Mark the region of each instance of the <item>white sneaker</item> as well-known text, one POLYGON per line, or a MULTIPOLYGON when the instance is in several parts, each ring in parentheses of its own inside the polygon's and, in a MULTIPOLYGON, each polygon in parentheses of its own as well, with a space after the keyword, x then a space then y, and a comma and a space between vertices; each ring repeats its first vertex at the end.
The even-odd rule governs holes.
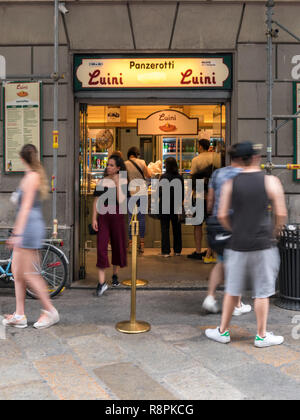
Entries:
POLYGON ((252 308, 251 305, 246 305, 241 302, 241 306, 239 307, 235 307, 233 312, 233 316, 238 316, 251 312, 252 308))
POLYGON ((60 321, 60 318, 58 313, 56 309, 54 311, 50 312, 43 310, 42 309, 42 313, 46 315, 45 319, 41 321, 36 322, 33 326, 36 329, 45 329, 50 327, 56 324, 60 321))
POLYGON ((220 308, 217 302, 212 295, 208 295, 205 299, 202 305, 203 309, 204 309, 209 312, 217 314, 220 310, 220 308))
POLYGON ((2 321, 2 325, 6 327, 10 326, 16 328, 20 329, 24 329, 28 327, 27 320, 26 316, 25 315, 21 317, 17 317, 16 314, 13 314, 13 315, 7 318, 6 318, 2 321))
POLYGON ((217 329, 207 329, 205 332, 206 337, 212 340, 220 343, 225 344, 229 343, 231 340, 229 330, 222 334, 221 335, 219 327, 215 328, 217 329))
POLYGON ((284 342, 284 337, 280 336, 276 336, 271 332, 267 332, 265 338, 261 338, 261 337, 257 335, 254 343, 255 347, 261 348, 273 346, 280 345, 284 342))

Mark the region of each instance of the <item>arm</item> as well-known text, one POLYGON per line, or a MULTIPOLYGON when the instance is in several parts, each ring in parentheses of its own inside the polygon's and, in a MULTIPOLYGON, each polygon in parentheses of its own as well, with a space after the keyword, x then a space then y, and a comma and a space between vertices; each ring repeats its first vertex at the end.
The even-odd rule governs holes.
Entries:
POLYGON ((284 192, 282 185, 278 177, 272 176, 265 176, 265 186, 267 194, 272 203, 273 207, 273 212, 275 219, 275 236, 277 236, 281 230, 283 226, 286 221, 287 215, 287 210, 285 201, 284 192))
POLYGON ((231 207, 232 191, 233 185, 233 181, 229 179, 224 185, 221 191, 220 202, 218 214, 218 219, 219 221, 226 230, 230 231, 232 230, 229 215, 229 211, 231 207))
POLYGON ((13 235, 22 236, 28 219, 29 213, 31 209, 34 202, 35 196, 40 184, 40 176, 35 172, 30 172, 23 181, 22 186, 23 195, 20 210, 17 217, 13 231, 13 235))
POLYGON ((143 170, 143 171, 145 178, 151 178, 152 176, 152 171, 147 167, 146 162, 143 170))
POLYGON ((215 199, 215 194, 214 189, 209 187, 207 197, 207 210, 210 215, 212 213, 215 199))
POLYGON ((92 221, 92 225, 93 229, 97 232, 98 231, 98 227, 97 212, 96 206, 98 198, 99 197, 95 197, 94 201, 93 202, 93 210, 92 221))

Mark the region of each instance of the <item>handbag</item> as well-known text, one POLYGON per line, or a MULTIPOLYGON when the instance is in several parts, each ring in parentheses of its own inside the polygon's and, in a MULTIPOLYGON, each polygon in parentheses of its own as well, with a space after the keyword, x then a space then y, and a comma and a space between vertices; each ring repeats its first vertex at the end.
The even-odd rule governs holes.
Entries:
POLYGON ((207 234, 207 239, 209 247, 219 255, 223 256, 225 248, 228 246, 232 235, 232 233, 226 230, 219 222, 216 216, 211 216, 206 220, 207 234))
POLYGON ((97 235, 98 232, 94 230, 92 224, 89 224, 88 226, 89 234, 92 235, 97 235))

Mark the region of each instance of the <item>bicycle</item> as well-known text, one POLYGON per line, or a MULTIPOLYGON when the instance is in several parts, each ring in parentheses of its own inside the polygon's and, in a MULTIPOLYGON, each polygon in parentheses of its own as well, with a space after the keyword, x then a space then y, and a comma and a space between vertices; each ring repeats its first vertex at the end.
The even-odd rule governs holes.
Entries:
MULTIPOLYGON (((50 239, 44 241, 41 249, 37 251, 39 255, 38 263, 34 265, 34 271, 32 275, 38 274, 42 276, 48 286, 49 295, 52 298, 58 295, 62 291, 66 284, 68 276, 68 268, 69 262, 65 254, 56 246, 52 244, 55 243, 61 245, 63 244, 60 240, 50 239)), ((9 258, 0 260, 0 279, 6 283, 15 282, 11 271, 12 259, 12 253, 11 251, 9 258)), ((33 291, 28 288, 27 287, 26 292, 29 297, 36 299, 37 297, 33 291)), ((0 239, 0 244, 5 244, 8 239, 0 239)))

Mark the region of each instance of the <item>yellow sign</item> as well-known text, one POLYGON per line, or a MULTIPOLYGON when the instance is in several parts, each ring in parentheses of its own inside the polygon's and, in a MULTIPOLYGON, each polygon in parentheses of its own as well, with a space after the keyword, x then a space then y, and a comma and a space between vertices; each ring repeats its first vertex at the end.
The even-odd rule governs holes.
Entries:
POLYGON ((75 90, 86 89, 117 89, 128 88, 132 89, 143 88, 202 88, 206 89, 211 88, 231 89, 231 69, 225 62, 225 57, 158 58, 86 58, 77 57, 78 62, 78 66, 76 71, 75 90))

